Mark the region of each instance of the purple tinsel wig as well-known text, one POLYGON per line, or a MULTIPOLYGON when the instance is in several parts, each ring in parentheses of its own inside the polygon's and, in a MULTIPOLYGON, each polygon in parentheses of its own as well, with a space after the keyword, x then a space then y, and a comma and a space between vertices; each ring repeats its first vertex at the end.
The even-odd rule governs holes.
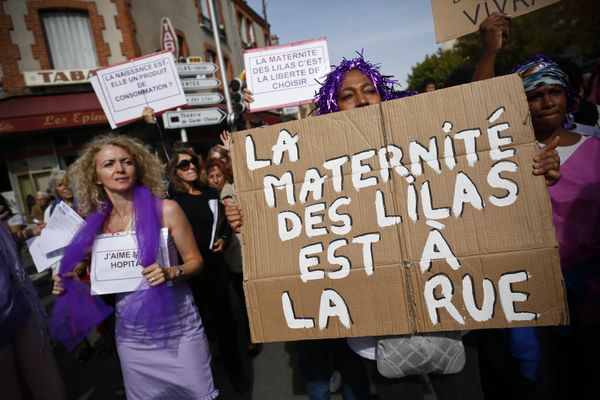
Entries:
POLYGON ((382 100, 385 101, 418 94, 414 91, 395 91, 394 86, 398 82, 389 76, 385 76, 380 73, 378 64, 372 64, 365 60, 362 52, 357 52, 358 57, 349 60, 344 57, 341 63, 330 72, 328 74, 320 89, 315 96, 315 104, 318 115, 326 114, 339 111, 338 102, 339 91, 342 85, 342 81, 347 73, 352 70, 358 70, 370 79, 382 100))

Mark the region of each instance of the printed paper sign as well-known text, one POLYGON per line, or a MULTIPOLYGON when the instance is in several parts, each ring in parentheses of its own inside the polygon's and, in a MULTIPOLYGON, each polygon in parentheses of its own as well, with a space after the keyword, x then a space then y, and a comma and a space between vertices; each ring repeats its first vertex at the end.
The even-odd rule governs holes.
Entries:
POLYGON ((53 252, 47 253, 41 248, 40 243, 41 240, 39 236, 31 238, 26 241, 29 251, 37 271, 37 272, 41 272, 53 266, 59 262, 62 258, 64 253, 64 248, 59 249, 53 252))
POLYGON ((523 326, 557 325, 569 322, 549 199, 543 177, 532 176, 531 165, 537 150, 522 82, 516 74, 347 111, 234 133, 232 146, 236 186, 245 221, 243 254, 245 290, 253 341, 260 342, 523 326))
POLYGON ((103 68, 96 70, 97 82, 92 84, 95 92, 113 128, 141 118, 142 111, 145 106, 152 107, 157 113, 186 104, 185 97, 173 58, 172 53, 167 50, 138 58, 131 61, 103 68))
POLYGON ((244 51, 244 57, 247 87, 253 92, 254 102, 250 104, 250 112, 281 108, 289 106, 311 103, 314 96, 325 76, 330 70, 326 39, 322 38, 314 40, 293 43, 288 45, 275 46, 244 51))
MULTIPOLYGON (((96 295, 114 293, 129 292, 137 290, 145 279, 142 275, 143 266, 139 260, 137 241, 134 233, 127 233, 107 234, 99 235, 94 243, 91 263, 91 292, 96 295)), ((168 233, 165 227, 161 231, 161 239, 156 262, 165 267, 170 266, 167 238, 168 233)))
POLYGON ((490 15, 495 12, 503 12, 515 17, 529 13, 537 10, 559 1, 560 0, 431 0, 436 36, 436 42, 441 43, 477 31, 481 23, 490 15))

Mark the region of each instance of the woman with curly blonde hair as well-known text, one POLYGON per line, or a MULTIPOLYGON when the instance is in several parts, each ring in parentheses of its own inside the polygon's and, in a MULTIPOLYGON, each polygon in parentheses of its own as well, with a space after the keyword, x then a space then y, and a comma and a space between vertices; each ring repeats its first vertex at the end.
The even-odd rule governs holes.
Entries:
POLYGON ((101 185, 97 185, 97 177, 95 169, 96 155, 104 146, 116 146, 122 148, 131 156, 136 168, 136 180, 141 184, 149 188, 155 196, 164 197, 166 187, 166 183, 163 177, 163 165, 158 157, 154 156, 142 143, 129 137, 115 134, 107 134, 94 139, 86 145, 85 150, 70 169, 70 182, 79 200, 79 211, 85 216, 95 209, 100 207, 106 200, 107 196, 101 185))
POLYGON ((163 199, 164 185, 161 162, 135 139, 114 134, 109 134, 95 139, 85 147, 72 169, 72 184, 80 200, 80 211, 88 217, 65 251, 54 285, 53 293, 58 296, 50 323, 51 333, 68 348, 72 348, 95 326, 113 311, 96 296, 92 296, 88 287, 71 278, 73 269, 88 257, 97 235, 103 233, 122 233, 134 235, 137 246, 137 258, 141 264, 140 274, 144 278, 136 291, 116 294, 116 340, 128 399, 176 398, 181 399, 214 399, 219 393, 214 387, 210 365, 210 354, 202 323, 191 292, 185 280, 199 273, 203 263, 189 223, 180 207, 173 201, 163 199), (160 265, 157 261, 161 230, 168 232, 170 267, 160 265), (182 263, 178 265, 178 252, 182 263))

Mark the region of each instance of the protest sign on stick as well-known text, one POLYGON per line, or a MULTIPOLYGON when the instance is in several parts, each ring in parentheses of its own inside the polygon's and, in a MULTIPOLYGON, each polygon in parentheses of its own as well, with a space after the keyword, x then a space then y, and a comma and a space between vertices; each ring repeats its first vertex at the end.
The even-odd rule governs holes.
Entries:
POLYGON ((142 111, 145 106, 152 107, 156 113, 175 108, 187 104, 171 51, 166 50, 161 52, 148 55, 126 62, 96 70, 96 78, 91 80, 94 90, 113 129, 117 127, 141 118, 142 111))
POLYGON ((244 57, 247 87, 253 92, 255 101, 250 106, 250 112, 274 109, 303 104, 311 102, 323 79, 330 69, 326 38, 321 38, 272 47, 244 50, 244 57))
POLYGON ((500 12, 508 14, 513 17, 523 15, 537 10, 559 1, 560 0, 431 0, 432 10, 434 19, 436 38, 437 43, 445 42, 476 31, 479 29, 479 25, 490 15, 495 12, 500 12))
POLYGON ((515 74, 370 106, 233 134, 232 157, 238 198, 244 213, 244 282, 253 340, 259 342, 358 336, 374 336, 418 332, 564 324, 568 319, 556 240, 544 178, 532 176, 531 165, 537 150, 521 79, 515 74))

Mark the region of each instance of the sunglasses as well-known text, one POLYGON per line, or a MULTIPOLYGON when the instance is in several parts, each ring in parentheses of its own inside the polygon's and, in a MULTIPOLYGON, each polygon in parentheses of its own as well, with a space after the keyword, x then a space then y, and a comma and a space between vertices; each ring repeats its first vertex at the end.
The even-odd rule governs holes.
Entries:
POLYGON ((176 164, 176 168, 183 171, 188 171, 192 164, 197 170, 198 168, 198 158, 194 157, 192 158, 183 160, 176 164))

